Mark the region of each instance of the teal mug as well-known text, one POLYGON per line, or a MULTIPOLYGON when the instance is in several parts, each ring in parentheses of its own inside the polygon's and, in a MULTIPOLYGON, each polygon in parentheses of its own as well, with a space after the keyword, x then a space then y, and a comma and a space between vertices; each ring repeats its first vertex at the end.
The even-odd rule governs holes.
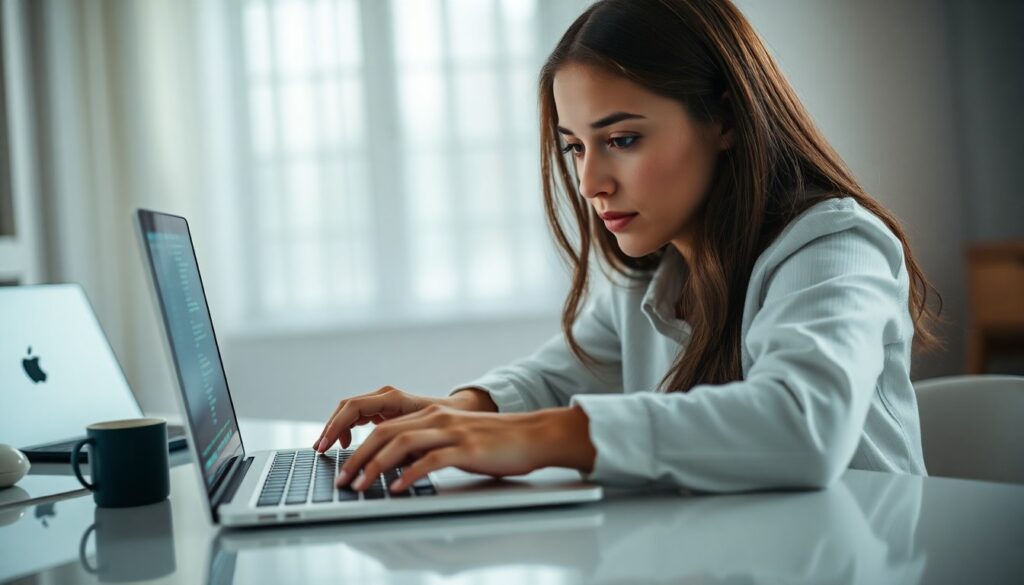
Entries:
POLYGON ((170 491, 166 420, 153 418, 141 418, 95 423, 87 426, 87 437, 74 446, 71 459, 73 471, 80 482, 93 493, 95 503, 100 507, 113 508, 148 505, 165 500, 170 491), (91 482, 85 480, 79 466, 79 453, 86 445, 90 446, 89 463, 91 470, 91 482))

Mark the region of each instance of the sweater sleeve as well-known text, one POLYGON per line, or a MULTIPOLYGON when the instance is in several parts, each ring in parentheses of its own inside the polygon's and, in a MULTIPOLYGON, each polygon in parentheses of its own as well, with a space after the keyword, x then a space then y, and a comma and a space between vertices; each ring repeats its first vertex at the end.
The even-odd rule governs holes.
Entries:
POLYGON ((643 392, 618 396, 575 396, 571 401, 587 412, 591 438, 598 454, 589 479, 608 483, 674 485, 702 491, 726 492, 785 487, 823 487, 836 479, 848 466, 858 444, 877 381, 883 369, 886 343, 900 339, 901 315, 907 311, 906 287, 901 285, 902 249, 893 236, 879 226, 861 224, 812 240, 781 260, 765 281, 763 303, 748 328, 744 343, 752 361, 744 380, 720 385, 698 385, 686 393, 643 392))
POLYGON ((611 293, 595 295, 594 301, 581 313, 572 329, 579 345, 601 363, 583 365, 570 350, 562 333, 555 335, 530 356, 492 370, 477 379, 458 386, 450 393, 466 388, 480 388, 488 393, 500 412, 519 412, 567 405, 570 397, 580 393, 603 393, 622 392, 622 361, 620 339, 614 325, 611 293))

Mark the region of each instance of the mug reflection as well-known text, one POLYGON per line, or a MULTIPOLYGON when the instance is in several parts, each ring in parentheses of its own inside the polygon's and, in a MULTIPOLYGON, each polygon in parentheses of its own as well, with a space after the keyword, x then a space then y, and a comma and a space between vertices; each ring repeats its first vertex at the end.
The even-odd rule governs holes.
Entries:
POLYGON ((155 579, 174 573, 176 566, 171 501, 165 500, 155 504, 128 508, 95 508, 94 523, 83 532, 79 546, 79 562, 86 572, 97 576, 100 582, 119 582, 155 579), (93 558, 86 555, 87 543, 95 535, 95 554, 93 558))

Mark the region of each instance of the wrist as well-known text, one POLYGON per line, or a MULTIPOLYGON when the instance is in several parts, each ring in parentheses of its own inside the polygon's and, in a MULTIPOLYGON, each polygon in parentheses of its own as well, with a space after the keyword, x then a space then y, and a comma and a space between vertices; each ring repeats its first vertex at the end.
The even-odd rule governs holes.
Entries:
POLYGON ((596 450, 589 436, 589 419, 585 412, 578 406, 545 409, 533 413, 538 427, 536 431, 542 439, 542 466, 554 466, 576 469, 586 474, 592 473, 596 455, 596 450))
POLYGON ((497 412, 498 408, 486 391, 476 388, 465 388, 457 391, 442 400, 442 403, 455 409, 474 412, 497 412))

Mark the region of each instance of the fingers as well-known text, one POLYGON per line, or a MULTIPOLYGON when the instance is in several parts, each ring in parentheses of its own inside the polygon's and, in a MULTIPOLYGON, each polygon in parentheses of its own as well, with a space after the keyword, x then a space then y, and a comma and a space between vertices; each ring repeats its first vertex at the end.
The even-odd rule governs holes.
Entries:
POLYGON ((390 491, 398 493, 407 490, 411 485, 431 472, 447 467, 458 466, 462 461, 465 455, 463 449, 453 446, 433 450, 420 458, 404 469, 400 477, 389 486, 390 491))
POLYGON ((324 438, 327 433, 330 426, 330 423, 338 413, 347 401, 348 400, 341 400, 336 407, 328 419, 328 421, 321 433, 318 437, 314 443, 312 447, 315 450, 320 450, 319 446, 321 442, 324 438))
MULTIPOLYGON (((370 423, 378 424, 385 419, 381 416, 368 417, 362 416, 351 424, 352 428, 370 423)), ((347 429, 339 433, 338 440, 344 449, 352 440, 351 429, 347 429)), ((319 448, 324 437, 324 431, 313 444, 313 449, 323 453, 333 445, 333 441, 325 443, 322 449, 319 448)))
MULTIPOLYGON (((457 442, 457 435, 450 430, 434 429, 418 429, 404 432, 395 436, 380 448, 378 452, 368 460, 362 469, 362 475, 352 483, 352 490, 361 491, 365 489, 386 470, 393 469, 406 461, 410 453, 426 451, 447 447, 457 442)), ((346 473, 354 473, 353 470, 346 473)))
POLYGON ((429 405, 416 411, 403 416, 400 420, 391 420, 379 425, 352 455, 339 472, 338 485, 343 485, 354 478, 357 473, 369 459, 393 437, 403 432, 425 427, 432 428, 442 428, 448 426, 451 421, 451 414, 443 407, 436 405, 429 405))
MULTIPOLYGON (((336 407, 329 418, 327 424, 313 445, 313 449, 317 449, 319 444, 324 438, 329 429, 330 423, 349 400, 341 400, 336 407)), ((392 392, 401 392, 391 386, 385 386, 371 393, 364 395, 365 396, 376 396, 392 392)), ((356 425, 360 424, 357 420, 356 425)), ((362 396, 356 398, 362 398, 362 396)))
POLYGON ((389 421, 378 426, 350 457, 346 461, 339 471, 339 475, 336 483, 340 486, 344 485, 356 477, 360 469, 383 447, 394 437, 402 432, 419 429, 425 426, 429 427, 434 425, 426 425, 422 422, 418 422, 418 417, 413 416, 419 413, 413 413, 399 420, 389 421))
POLYGON ((360 419, 371 420, 378 416, 385 417, 402 413, 402 394, 397 392, 363 396, 341 401, 335 413, 328 423, 314 447, 319 452, 323 452, 337 440, 341 439, 343 447, 347 447, 351 440, 350 430, 360 419))

